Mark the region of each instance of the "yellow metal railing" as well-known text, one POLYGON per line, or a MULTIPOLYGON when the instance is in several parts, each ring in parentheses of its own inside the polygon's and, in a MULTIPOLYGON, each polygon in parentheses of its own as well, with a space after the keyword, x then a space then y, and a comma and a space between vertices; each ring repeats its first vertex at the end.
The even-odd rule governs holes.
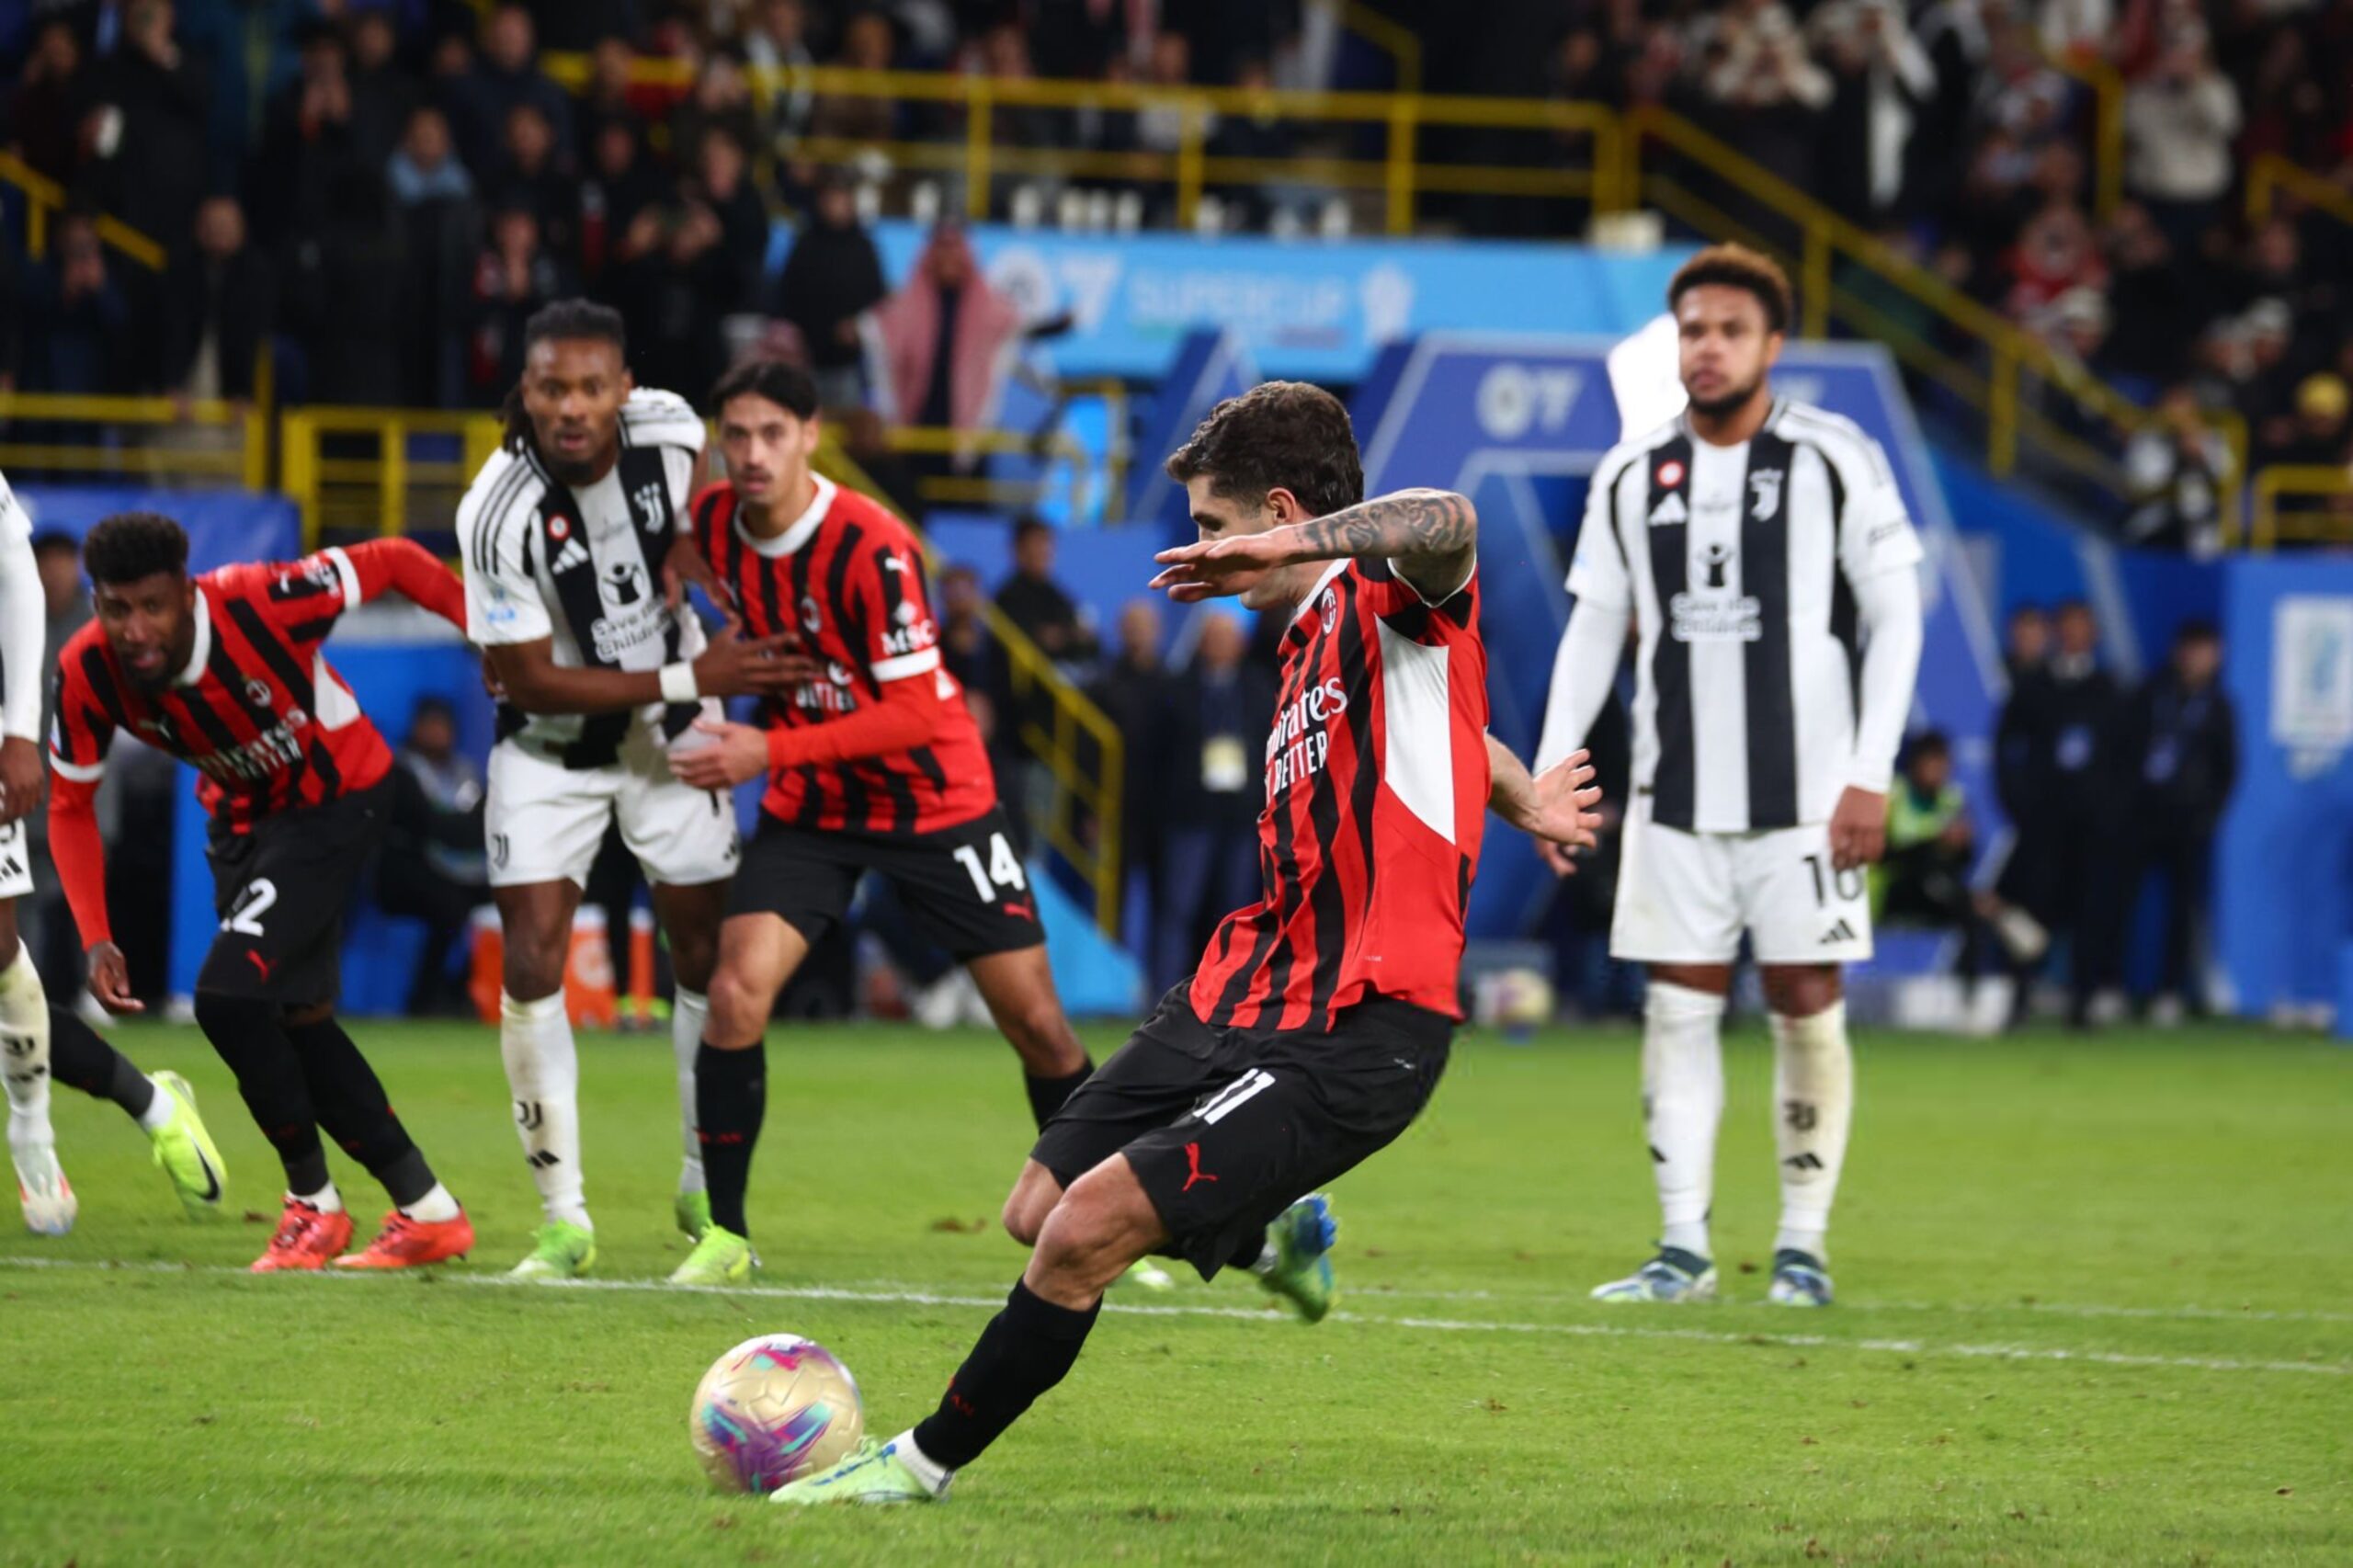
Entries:
POLYGON ((2280 541, 2353 543, 2353 466, 2273 465, 2260 470, 2254 475, 2248 548, 2266 551, 2280 541), (2305 498, 2320 504, 2309 506, 2282 506, 2288 498, 2305 498))
MULTIPOLYGON (((1053 806, 1037 825, 1047 844, 1079 873, 1092 892, 1097 926, 1108 937, 1119 937, 1123 897, 1120 854, 1126 760, 1123 741, 1115 724, 1084 691, 1065 677, 1043 651, 990 599, 981 600, 983 621, 1006 657, 1012 711, 996 715, 1000 725, 1012 725, 1022 746, 1044 766, 1055 786, 1053 806), (1037 722, 1040 697, 1049 718, 1042 726, 1037 722)), ((829 435, 820 447, 815 465, 828 476, 897 510, 867 473, 829 435)), ((999 780, 1000 792, 1013 787, 1011 781, 999 780)))
MULTIPOLYGON (((1007 176, 1128 182, 1173 187, 1178 223, 1192 225, 1203 193, 1213 187, 1286 182, 1382 194, 1387 232, 1411 233, 1423 193, 1588 199, 1597 211, 1618 210, 1624 203, 1613 178, 1620 165, 1619 117, 1601 105, 1471 96, 1206 87, 1165 88, 1131 84, 857 70, 836 67, 756 68, 751 74, 760 93, 807 92, 820 97, 948 106, 962 112, 961 135, 952 141, 807 137, 795 144, 796 154, 822 164, 879 154, 899 168, 961 176, 967 217, 987 217, 995 181, 1007 176), (995 132, 999 109, 1121 112, 1175 110, 1180 132, 1174 151, 1116 152, 1069 147, 999 145, 995 132), (1549 158, 1510 165, 1425 163, 1417 155, 1417 135, 1426 126, 1580 133, 1592 141, 1590 168, 1555 168, 1549 158), (1317 153, 1269 159, 1211 155, 1207 147, 1218 117, 1272 117, 1310 126, 1376 128, 1385 138, 1381 157, 1353 157, 1317 153)), ((678 87, 691 80, 686 62, 654 58, 635 63, 637 80, 678 87)), ((542 63, 554 79, 576 89, 589 78, 585 55, 549 55, 542 63)))
POLYGON ((1423 79, 1424 51, 1420 38, 1414 30, 1358 0, 1343 0, 1340 17, 1345 28, 1391 57, 1395 74, 1395 89, 1403 95, 1419 93, 1423 79))
POLYGON ((268 418, 265 406, 219 400, 184 401, 160 397, 80 396, 29 392, 0 393, 0 468, 107 478, 124 476, 267 489, 269 474, 268 418), (22 425, 74 426, 81 439, 63 439, 64 432, 30 432, 44 438, 26 439, 22 425))
POLYGON ((2111 217, 2121 201, 2125 149, 2124 108, 2126 85, 2121 73, 2107 60, 2097 56, 2046 52, 2045 58, 2053 68, 2083 85, 2093 97, 2092 160, 2093 213, 2102 222, 2111 217))
MULTIPOLYGON (((36 260, 46 255, 51 213, 63 210, 68 202, 63 188, 9 152, 0 150, 0 179, 17 187, 26 201, 26 241, 28 254, 36 260)), ((148 270, 162 270, 165 261, 164 247, 153 239, 110 216, 98 213, 94 225, 98 238, 148 270)))
POLYGON ((1085 446, 1066 433, 1057 432, 1040 437, 1015 430, 970 431, 940 426, 892 426, 884 437, 892 450, 930 456, 987 455, 1035 459, 1046 466, 1035 480, 1011 480, 979 474, 927 475, 919 482, 919 490, 926 501, 1024 508, 1035 507, 1051 494, 1057 471, 1066 473, 1066 499, 1073 517, 1085 515, 1090 494, 1112 494, 1095 486, 1108 480, 1108 464, 1099 464, 1085 446))
POLYGON ((2248 168, 2245 182, 2245 211, 2249 223, 2259 223, 2271 216, 2283 192, 2347 225, 2353 225, 2353 192, 2331 178, 2310 171, 2279 153, 2268 153, 2257 155, 2248 168))
MULTIPOLYGON (((1963 293, 1711 134, 1668 111, 1647 107, 1632 113, 1623 144, 1630 161, 1619 187, 1701 233, 1751 244, 1789 263, 1797 281, 1802 334, 1826 337, 1834 319, 1885 344, 1900 361, 1945 385, 1984 415, 1986 465, 1998 477, 2017 471, 2022 444, 2061 469, 2121 498, 2127 488, 2117 459, 2039 407, 2044 398, 2071 402, 2081 415, 2078 426, 2107 426, 2121 439, 2147 425, 2150 411, 1974 299, 1963 293), (1837 281, 1842 267, 1921 306, 1967 350, 1956 352, 1837 281), (1699 166, 1735 194, 1728 199, 1762 208, 1743 217, 1695 192, 1671 171, 1644 166, 1645 149, 1653 142, 1699 166), (1774 218, 1795 231, 1794 236, 1761 233, 1759 224, 1774 218)), ((2234 416, 2217 415, 2216 423, 2243 455, 2245 434, 2234 416)))
POLYGON ((494 414, 313 406, 286 410, 281 423, 282 489, 299 506, 306 549, 315 549, 328 527, 397 536, 408 528, 414 493, 429 490, 447 496, 449 517, 474 474, 497 448, 502 426, 494 414), (372 456, 329 450, 330 445, 372 447, 372 456), (426 453, 413 452, 412 444, 421 438, 429 444, 426 453))

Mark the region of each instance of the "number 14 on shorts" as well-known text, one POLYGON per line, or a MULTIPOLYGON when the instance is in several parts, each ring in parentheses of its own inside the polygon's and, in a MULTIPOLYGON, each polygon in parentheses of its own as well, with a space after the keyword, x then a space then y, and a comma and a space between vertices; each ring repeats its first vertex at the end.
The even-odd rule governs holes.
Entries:
POLYGON ((981 847, 974 844, 961 845, 952 852, 972 880, 977 897, 984 903, 993 903, 998 898, 997 889, 1009 889, 1016 892, 1027 892, 1026 874, 1018 856, 1014 851, 1005 832, 996 832, 988 841, 988 858, 984 867, 981 847))

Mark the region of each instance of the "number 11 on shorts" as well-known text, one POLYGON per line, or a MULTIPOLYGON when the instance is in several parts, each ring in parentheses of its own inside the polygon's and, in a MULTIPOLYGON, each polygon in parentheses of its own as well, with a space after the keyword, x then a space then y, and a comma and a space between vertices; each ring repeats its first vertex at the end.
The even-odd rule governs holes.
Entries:
POLYGON ((997 887, 1026 891, 1026 874, 1005 833, 999 832, 991 836, 989 858, 984 869, 979 846, 972 845, 959 846, 953 854, 971 877, 978 897, 986 903, 995 901, 997 887))

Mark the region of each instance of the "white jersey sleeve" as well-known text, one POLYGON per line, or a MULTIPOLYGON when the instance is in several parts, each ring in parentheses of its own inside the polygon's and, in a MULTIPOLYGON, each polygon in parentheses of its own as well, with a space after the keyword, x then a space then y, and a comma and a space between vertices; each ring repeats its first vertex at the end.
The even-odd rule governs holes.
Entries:
POLYGON ((1596 471, 1588 493, 1566 583, 1567 591, 1577 599, 1608 610, 1630 611, 1633 602, 1633 585, 1616 517, 1618 488, 1633 467, 1633 455, 1623 446, 1609 451, 1596 471))
POLYGON ((459 506, 456 531, 464 552, 468 640, 480 646, 522 643, 550 638, 554 631, 549 608, 531 562, 531 541, 543 485, 529 461, 503 449, 487 462, 459 506))
POLYGON ((1844 506, 1838 521, 1837 548, 1840 567, 1849 582, 1856 585, 1888 572, 1917 566, 1925 557, 1921 542, 1906 510, 1889 460, 1881 446, 1848 420, 1817 415, 1834 432, 1820 444, 1824 456, 1836 468, 1844 490, 1844 506))
POLYGON ((623 405, 620 415, 624 437, 631 446, 665 446, 684 450, 689 460, 689 474, 693 460, 699 457, 707 439, 706 424, 686 399, 673 392, 649 388, 632 390, 623 405))
POLYGON ((46 622, 45 603, 31 543, 30 518, 4 479, 0 477, 0 736, 36 741, 40 740, 46 622))

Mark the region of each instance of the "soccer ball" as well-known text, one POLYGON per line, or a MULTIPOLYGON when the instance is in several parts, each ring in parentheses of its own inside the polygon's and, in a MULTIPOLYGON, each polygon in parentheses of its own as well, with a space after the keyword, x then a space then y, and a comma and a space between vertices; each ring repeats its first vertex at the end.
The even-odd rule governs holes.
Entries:
POLYGON ((822 1346, 796 1335, 779 1334, 747 1339, 719 1358, 699 1381, 689 1414, 689 1436, 698 1459, 719 1491, 764 1494, 837 1462, 858 1446, 863 1432, 862 1403, 849 1369, 822 1346))

